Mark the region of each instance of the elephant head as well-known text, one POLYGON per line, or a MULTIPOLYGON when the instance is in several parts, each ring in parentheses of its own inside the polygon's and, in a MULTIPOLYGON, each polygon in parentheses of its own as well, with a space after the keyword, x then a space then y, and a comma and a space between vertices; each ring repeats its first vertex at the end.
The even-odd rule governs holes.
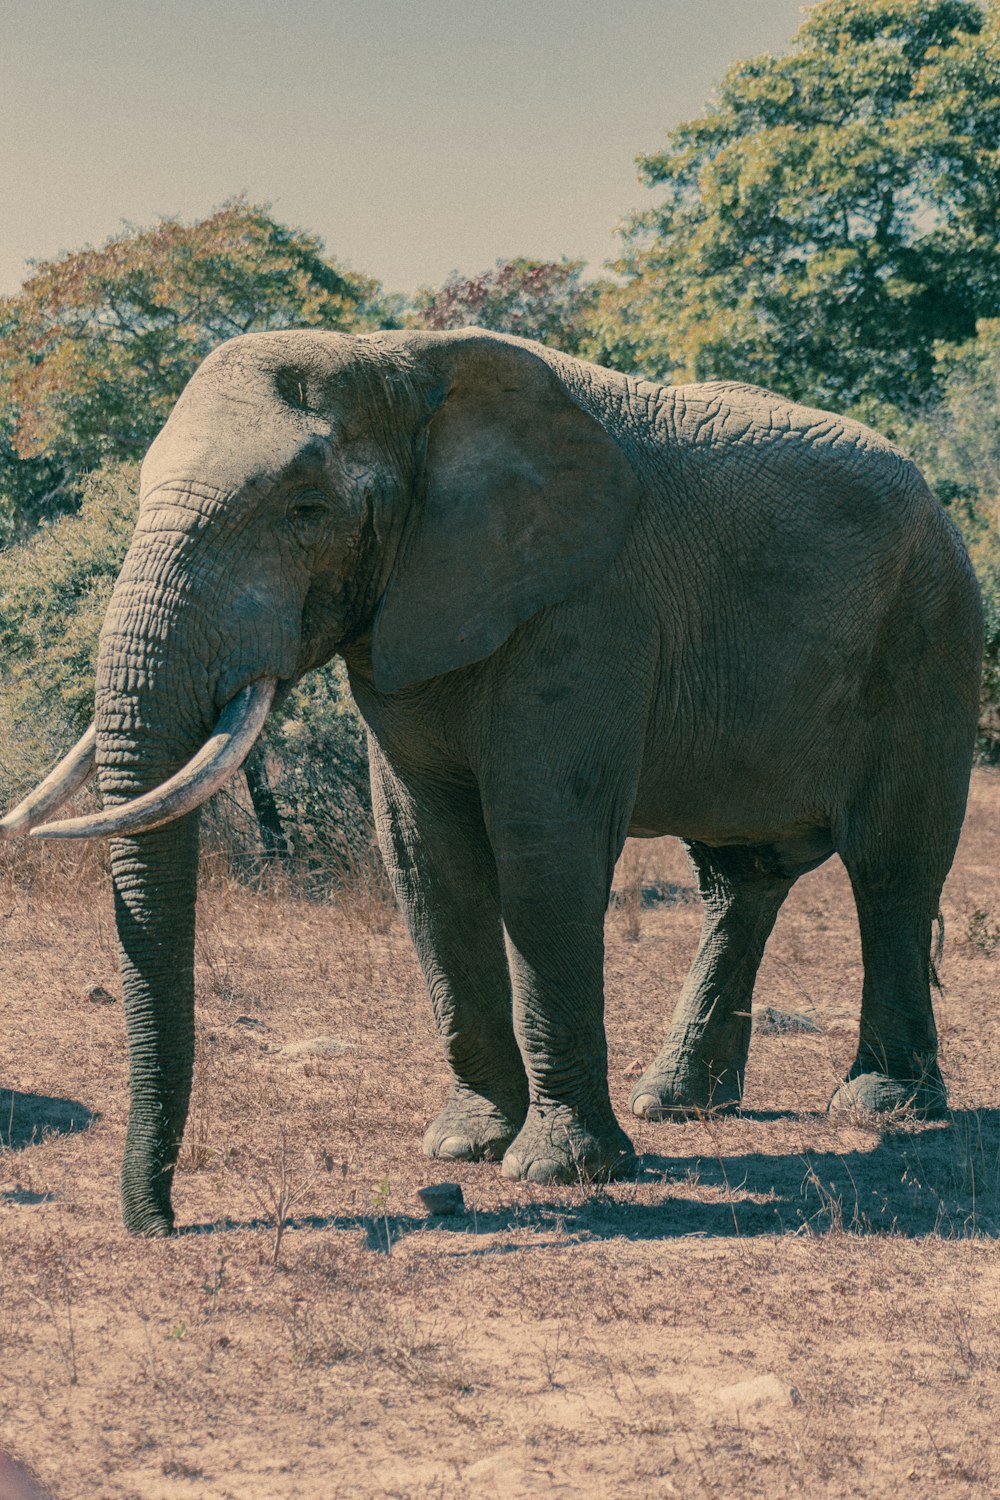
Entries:
POLYGON ((112 836, 114 886, 131 1062, 132 1099, 122 1185, 125 1224, 136 1233, 163 1234, 172 1230, 171 1178, 186 1118, 193 1059, 193 959, 198 807, 248 755, 276 693, 350 644, 379 694, 390 694, 487 657, 528 617, 583 587, 616 556, 631 520, 636 482, 622 452, 544 351, 522 342, 471 330, 455 334, 391 333, 360 337, 314 332, 246 335, 218 348, 195 373, 143 463, 138 524, 100 636, 95 727, 55 772, 0 825, 5 835, 32 830, 40 837, 112 836), (36 827, 78 786, 96 761, 105 808, 95 815, 36 827))

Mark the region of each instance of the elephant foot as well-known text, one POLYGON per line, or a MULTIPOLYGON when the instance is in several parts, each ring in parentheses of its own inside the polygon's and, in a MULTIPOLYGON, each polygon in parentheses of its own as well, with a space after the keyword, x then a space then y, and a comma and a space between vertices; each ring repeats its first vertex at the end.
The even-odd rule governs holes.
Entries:
POLYGON ((525 1102, 508 1110, 473 1092, 456 1092, 442 1111, 428 1127, 423 1140, 423 1152, 427 1157, 464 1161, 499 1161, 516 1136, 524 1120, 527 1106, 525 1102))
POLYGON ((597 1128, 585 1123, 568 1106, 531 1106, 523 1127, 503 1157, 502 1174, 507 1179, 556 1184, 610 1180, 627 1174, 636 1161, 631 1141, 613 1118, 597 1128))
POLYGON ((633 1114, 640 1118, 652 1121, 670 1117, 708 1113, 732 1113, 741 1106, 743 1085, 743 1069, 713 1061, 708 1063, 681 1058, 672 1053, 661 1053, 635 1084, 630 1094, 630 1107, 633 1114))
POLYGON ((827 1108, 830 1113, 853 1112, 872 1114, 897 1113, 915 1118, 931 1120, 946 1117, 948 1108, 947 1091, 936 1062, 914 1077, 906 1078, 893 1077, 866 1064, 855 1064, 848 1076, 835 1092, 827 1108))

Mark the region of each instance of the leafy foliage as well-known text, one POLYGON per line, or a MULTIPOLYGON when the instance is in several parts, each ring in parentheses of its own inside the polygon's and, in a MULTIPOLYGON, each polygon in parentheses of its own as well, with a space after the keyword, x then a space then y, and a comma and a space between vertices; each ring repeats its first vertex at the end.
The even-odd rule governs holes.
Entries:
POLYGON ((970 339, 978 319, 1000 312, 1000 266, 996 231, 1000 208, 1000 6, 990 0, 826 0, 810 9, 788 55, 758 57, 730 69, 707 113, 671 132, 662 150, 639 158, 642 181, 664 191, 660 205, 634 218, 626 232, 622 287, 605 294, 591 350, 608 363, 673 380, 720 378, 754 380, 819 403, 870 410, 881 400, 909 409, 936 388, 935 342, 970 339))
POLYGON ((579 353, 589 333, 589 322, 601 292, 597 283, 583 283, 584 261, 564 258, 556 263, 518 258, 497 262, 495 268, 465 279, 454 272, 439 289, 422 288, 417 292, 410 321, 417 326, 443 330, 473 325, 546 343, 569 353, 579 353))
POLYGON ((939 345, 936 352, 941 399, 908 417, 886 411, 887 425, 896 425, 894 434, 917 460, 963 532, 983 591, 986 630, 980 750, 991 761, 1000 761, 1000 321, 981 321, 975 338, 959 345, 939 345))
MULTIPOLYGON (((752 378, 823 404, 854 407, 912 451, 964 531, 985 594, 987 633, 982 749, 1000 759, 1000 264, 995 236, 1000 203, 1000 5, 991 0, 825 0, 811 9, 788 56, 757 58, 731 68, 707 114, 673 132, 662 151, 640 159, 645 182, 664 191, 661 205, 634 220, 627 234, 619 287, 583 281, 583 261, 514 259, 418 293, 406 321, 437 330, 478 323, 663 379, 752 378)), ((98 630, 134 524, 138 459, 197 364, 215 344, 241 331, 299 325, 360 331, 397 322, 400 309, 370 280, 337 266, 314 235, 277 224, 266 209, 237 198, 192 226, 169 219, 37 266, 18 296, 0 300, 0 537, 19 543, 0 555, 0 800, 7 802, 41 775, 90 720, 98 630), (34 525, 80 505, 79 511, 24 537, 34 525)), ((299 861, 320 883, 363 862, 371 834, 365 739, 338 663, 305 677, 267 727, 263 754, 277 804, 299 861)))
POLYGON ((141 458, 197 364, 221 341, 243 332, 299 325, 356 331, 379 326, 390 317, 376 282, 337 266, 316 236, 278 224, 264 208, 237 198, 191 226, 166 218, 150 230, 131 227, 99 248, 78 251, 38 265, 17 296, 0 300, 0 534, 17 535, 38 520, 75 507, 81 474, 106 461, 141 458))
POLYGON ((995 533, 1000 515, 1000 319, 980 321, 975 338, 958 345, 941 344, 936 351, 940 399, 914 416, 902 429, 908 445, 932 480, 940 497, 956 514, 974 548, 995 533))
POLYGON ((136 512, 137 474, 136 465, 115 465, 86 479, 80 513, 43 528, 25 543, 0 554, 0 800, 7 802, 34 783, 85 729, 93 715, 94 673, 98 638, 104 615, 132 533, 136 512))
POLYGON ((980 723, 979 752, 990 764, 1000 764, 1000 556, 995 556, 979 569, 979 576, 983 594, 985 635, 982 698, 983 711, 980 723))
POLYGON ((302 678, 268 727, 264 742, 278 810, 291 836, 292 852, 300 869, 318 889, 366 874, 374 837, 370 792, 366 732, 350 695, 343 663, 338 659, 302 678))

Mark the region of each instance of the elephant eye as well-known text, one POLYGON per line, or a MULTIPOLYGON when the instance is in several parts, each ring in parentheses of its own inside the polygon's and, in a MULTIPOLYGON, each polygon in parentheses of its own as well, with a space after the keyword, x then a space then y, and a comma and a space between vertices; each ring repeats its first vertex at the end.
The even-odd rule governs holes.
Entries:
POLYGON ((289 503, 286 510, 286 520, 292 529, 301 540, 306 541, 312 540, 318 532, 329 513, 329 503, 325 495, 317 490, 297 494, 289 503))

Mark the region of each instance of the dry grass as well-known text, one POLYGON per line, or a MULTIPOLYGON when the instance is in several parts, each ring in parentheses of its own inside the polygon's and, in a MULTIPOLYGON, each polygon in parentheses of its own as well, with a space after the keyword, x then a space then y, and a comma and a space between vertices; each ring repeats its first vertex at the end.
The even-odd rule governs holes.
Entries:
MULTIPOLYGON (((186 1232, 167 1244, 129 1241, 119 1227, 116 1178, 128 1102, 120 1005, 87 998, 95 986, 119 995, 109 897, 90 865, 39 850, 27 874, 0 867, 0 934, 6 1018, 0 1132, 0 1442, 31 1463, 57 1500, 382 1496, 650 1495, 688 1497, 982 1496, 1000 1485, 997 1433, 1000 1194, 1000 943, 1000 773, 979 772, 959 861, 947 887, 939 1022, 954 1115, 934 1127, 829 1121, 821 1110, 852 1052, 862 971, 845 873, 832 863, 799 883, 781 917, 758 984, 759 1004, 810 1015, 820 1032, 755 1035, 742 1118, 633 1127, 644 1162, 639 1178, 602 1191, 510 1185, 491 1166, 440 1168, 419 1158, 420 1133, 444 1097, 445 1079, 410 947, 374 884, 357 904, 323 905, 221 884, 205 892, 199 949, 199 1057, 191 1123, 174 1197, 186 1232), (462 1182, 468 1215, 428 1222, 415 1189, 448 1178, 462 1182), (282 1056, 281 1045, 322 1037, 317 1051, 282 1056)), ((621 901, 609 916, 608 1015, 613 1093, 623 1119, 634 1066, 652 1056, 695 943, 700 917, 679 847, 667 841, 628 852, 621 901)))

